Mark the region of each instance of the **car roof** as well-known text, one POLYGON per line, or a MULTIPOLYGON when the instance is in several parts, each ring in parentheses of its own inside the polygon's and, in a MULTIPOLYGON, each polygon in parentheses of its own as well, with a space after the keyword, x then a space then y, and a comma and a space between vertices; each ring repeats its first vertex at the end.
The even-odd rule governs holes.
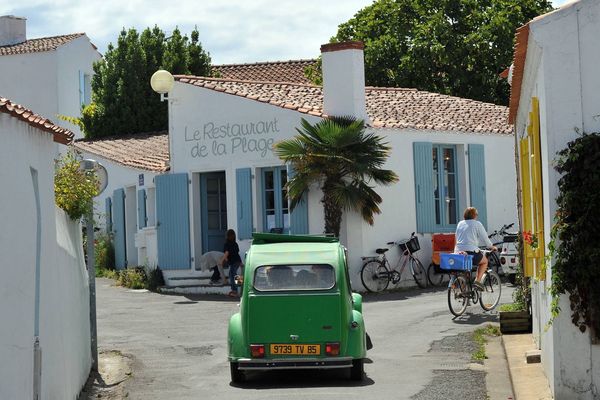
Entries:
POLYGON ((328 264, 336 266, 339 261, 340 247, 338 240, 331 242, 288 242, 257 244, 253 244, 249 252, 249 263, 248 267, 253 268, 265 265, 275 265, 312 264, 328 264))

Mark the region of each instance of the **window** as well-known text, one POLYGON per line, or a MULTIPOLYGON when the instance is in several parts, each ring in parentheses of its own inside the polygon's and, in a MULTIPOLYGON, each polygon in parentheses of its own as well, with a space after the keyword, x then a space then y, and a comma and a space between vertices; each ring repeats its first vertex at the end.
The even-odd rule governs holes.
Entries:
POLYGON ((433 191, 435 211, 435 225, 440 228, 452 228, 458 221, 457 205, 458 201, 457 194, 458 181, 457 177, 456 146, 440 145, 432 145, 432 152, 433 174, 433 191))
POLYGON ((413 149, 416 219, 417 231, 421 233, 453 232, 465 206, 472 206, 478 209, 479 219, 485 227, 487 223, 485 150, 483 144, 434 144, 430 142, 413 142, 413 149))
POLYGON ((267 232, 286 233, 290 233, 290 218, 289 205, 287 197, 287 192, 285 188, 287 181, 287 171, 285 167, 275 167, 271 168, 262 168, 262 186, 263 208, 263 231, 267 232))
POLYGON ((312 264, 310 265, 287 265, 261 266, 256 269, 254 279, 254 288, 261 291, 296 290, 325 290, 333 288, 335 284, 335 272, 332 266, 325 264, 312 264))
POLYGON ((86 74, 82 71, 79 71, 79 97, 81 106, 90 104, 91 100, 91 76, 86 74))

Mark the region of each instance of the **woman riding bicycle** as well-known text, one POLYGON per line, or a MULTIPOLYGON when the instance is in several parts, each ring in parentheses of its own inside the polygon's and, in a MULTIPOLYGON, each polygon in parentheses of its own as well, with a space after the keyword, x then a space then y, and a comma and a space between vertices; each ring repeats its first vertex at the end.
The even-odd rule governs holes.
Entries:
POLYGON ((477 274, 474 286, 483 291, 482 278, 488 266, 488 261, 486 256, 481 251, 479 246, 482 242, 485 246, 493 251, 497 250, 488 237, 484 227, 477 219, 478 213, 476 208, 472 207, 468 207, 464 212, 464 219, 458 223, 456 230, 456 238, 455 253, 464 252, 473 256, 473 264, 478 266, 477 274))

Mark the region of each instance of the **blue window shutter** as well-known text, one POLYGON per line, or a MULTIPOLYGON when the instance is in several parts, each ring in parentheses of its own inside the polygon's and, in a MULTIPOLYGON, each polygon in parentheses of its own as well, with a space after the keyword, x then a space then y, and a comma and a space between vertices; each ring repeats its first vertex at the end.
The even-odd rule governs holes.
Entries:
POLYGON ((434 232, 435 226, 435 205, 434 198, 432 144, 428 142, 413 142, 413 154, 415 186, 416 211, 417 229, 418 233, 429 233, 434 232))
POLYGON ((79 73, 79 91, 80 105, 84 105, 85 103, 85 77, 84 72, 80 70, 79 73))
POLYGON ((107 233, 111 233, 112 229, 112 212, 111 208, 112 208, 111 200, 110 196, 105 199, 105 228, 107 233))
POLYGON ((253 226, 252 203, 252 176, 250 168, 242 168, 236 170, 236 186, 237 208, 237 235, 239 239, 250 239, 252 236, 253 226))
POLYGON ((188 178, 187 173, 161 175, 155 176, 158 254, 158 264, 161 269, 189 269, 191 264, 190 245, 190 234, 188 178))
POLYGON ((487 230, 487 214, 486 191, 485 166, 484 145, 480 144, 468 144, 469 173, 470 201, 472 207, 478 208, 478 219, 487 230))
POLYGON ((114 190, 112 204, 112 213, 113 223, 112 225, 114 238, 115 260, 115 265, 116 269, 122 269, 127 266, 125 221, 125 205, 124 207, 125 193, 123 188, 114 190))
MULTIPOLYGON (((295 208, 291 210, 290 221, 290 229, 292 234, 309 234, 308 217, 308 204, 307 193, 305 192, 302 197, 301 201, 296 204, 295 208)), ((292 165, 288 163, 287 168, 287 173, 288 181, 292 179, 296 175, 292 165)))
POLYGON ((145 189, 140 189, 139 188, 137 197, 138 205, 138 228, 140 229, 146 227, 146 219, 147 221, 146 212, 146 194, 145 189))

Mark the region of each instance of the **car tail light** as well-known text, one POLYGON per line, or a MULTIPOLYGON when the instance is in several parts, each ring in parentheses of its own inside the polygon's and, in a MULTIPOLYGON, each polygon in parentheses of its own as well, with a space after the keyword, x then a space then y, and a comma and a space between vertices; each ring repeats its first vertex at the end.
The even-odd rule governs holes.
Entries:
POLYGON ((265 346, 261 344, 251 344, 250 346, 251 354, 253 358, 263 358, 265 355, 265 346))
POLYGON ((502 265, 506 264, 506 259, 505 257, 502 257, 501 256, 500 261, 502 265))
POLYGON ((512 264, 516 263, 516 258, 512 257, 514 258, 511 258, 511 263, 514 263, 512 264))
POLYGON ((339 355, 340 350, 340 346, 339 343, 335 342, 337 343, 327 343, 325 348, 326 352, 325 350, 326 355, 335 356, 339 355))

